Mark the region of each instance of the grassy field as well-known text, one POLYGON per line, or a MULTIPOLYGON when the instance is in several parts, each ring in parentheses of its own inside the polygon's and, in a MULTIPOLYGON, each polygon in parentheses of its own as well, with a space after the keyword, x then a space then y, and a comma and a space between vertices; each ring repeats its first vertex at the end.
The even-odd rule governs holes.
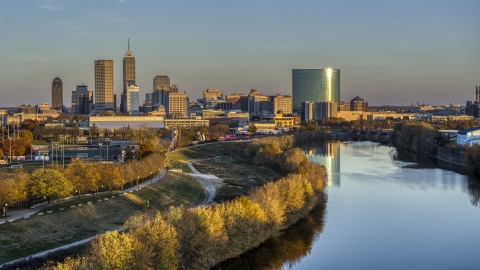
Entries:
POLYGON ((244 155, 244 150, 249 142, 227 142, 223 143, 208 144, 179 150, 167 156, 167 163, 170 168, 181 168, 185 172, 191 172, 190 168, 187 166, 187 162, 192 159, 205 159, 217 157, 209 160, 198 161, 194 163, 195 167, 201 172, 207 174, 211 174, 223 179, 223 185, 218 189, 216 201, 220 201, 224 199, 230 199, 236 196, 247 193, 252 187, 259 186, 272 179, 280 178, 282 176, 268 167, 254 165, 252 158, 244 155))
POLYGON ((151 207, 164 208, 175 205, 195 206, 203 202, 206 198, 203 186, 191 177, 176 173, 169 172, 162 180, 134 192, 112 198, 111 195, 105 197, 109 201, 97 202, 102 197, 98 195, 94 198, 83 199, 79 201, 83 206, 71 209, 69 205, 76 205, 75 201, 64 202, 58 207, 54 204, 50 210, 54 213, 43 215, 34 215, 27 219, 18 220, 10 223, 0 225, 0 264, 19 258, 84 239, 106 231, 120 228, 126 219, 137 211, 141 211, 147 209, 147 199, 151 207), (58 208, 65 208, 60 212, 58 208))

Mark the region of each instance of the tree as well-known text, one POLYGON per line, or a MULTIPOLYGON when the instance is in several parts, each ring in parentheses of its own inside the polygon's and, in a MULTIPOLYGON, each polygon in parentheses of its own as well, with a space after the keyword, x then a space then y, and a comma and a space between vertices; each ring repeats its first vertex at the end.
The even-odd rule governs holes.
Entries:
POLYGON ((12 183, 12 188, 10 188, 9 196, 12 203, 16 203, 18 208, 20 207, 20 202, 26 200, 28 196, 28 187, 30 179, 28 174, 24 172, 20 171, 16 171, 14 177, 10 179, 9 179, 12 183))
POLYGON ((96 138, 98 135, 98 129, 95 124, 95 122, 92 126, 91 128, 90 126, 89 134, 91 137, 96 138))
POLYGON ((33 195, 39 196, 46 196, 50 204, 52 199, 56 198, 59 204, 59 199, 67 196, 71 194, 72 186, 71 184, 59 170, 53 169, 47 168, 49 169, 38 169, 33 172, 31 178, 31 191, 33 195))
POLYGON ((146 157, 154 153, 154 150, 153 145, 152 145, 149 143, 142 143, 144 144, 140 144, 140 145, 136 152, 136 156, 138 160, 141 160, 146 157))
POLYGON ((135 159, 134 158, 134 154, 132 149, 130 145, 127 145, 125 149, 124 163, 125 162, 135 159))
POLYGON ((72 134, 75 138, 75 136, 79 136, 80 135, 80 131, 79 126, 77 122, 75 122, 72 128, 72 134))
POLYGON ((255 124, 251 123, 253 124, 250 124, 247 131, 249 132, 247 133, 255 134, 257 131, 257 126, 256 128, 255 124))
POLYGON ((33 133, 28 130, 23 130, 20 132, 20 136, 22 140, 23 139, 26 142, 30 143, 33 139, 33 133))
POLYGON ((96 237, 92 242, 92 258, 97 265, 99 269, 113 270, 130 269, 132 268, 134 239, 130 234, 121 234, 116 231, 111 231, 96 237))
POLYGON ((80 195, 85 193, 84 192, 88 189, 89 185, 89 175, 88 171, 90 166, 88 166, 80 159, 76 159, 71 162, 65 171, 65 176, 71 181, 72 185, 72 190, 77 190, 76 194, 80 199, 80 195))

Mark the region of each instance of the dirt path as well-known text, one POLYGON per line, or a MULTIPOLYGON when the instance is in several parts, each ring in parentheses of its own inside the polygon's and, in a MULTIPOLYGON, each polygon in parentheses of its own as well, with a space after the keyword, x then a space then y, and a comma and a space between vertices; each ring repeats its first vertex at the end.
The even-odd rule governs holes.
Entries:
MULTIPOLYGON (((212 158, 208 159, 198 159, 192 160, 187 163, 189 167, 193 172, 194 173, 187 173, 187 175, 189 175, 201 180, 205 184, 205 188, 207 193, 207 198, 203 205, 202 206, 208 205, 208 204, 212 203, 214 198, 215 198, 216 192, 216 184, 217 186, 222 184, 222 179, 221 179, 216 176, 208 174, 203 174, 198 171, 193 165, 193 163, 197 161, 209 160, 214 159, 212 158)), ((214 157, 217 158, 220 156, 216 156, 218 157, 214 157)))

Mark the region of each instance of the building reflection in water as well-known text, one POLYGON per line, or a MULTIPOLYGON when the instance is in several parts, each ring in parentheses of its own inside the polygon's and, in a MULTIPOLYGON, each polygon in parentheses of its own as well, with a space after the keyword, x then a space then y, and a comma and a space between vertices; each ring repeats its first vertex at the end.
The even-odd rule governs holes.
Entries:
POLYGON ((309 161, 321 164, 325 166, 328 174, 328 186, 340 186, 340 147, 341 141, 329 141, 315 147, 317 148, 309 147, 306 151, 306 155, 309 161))

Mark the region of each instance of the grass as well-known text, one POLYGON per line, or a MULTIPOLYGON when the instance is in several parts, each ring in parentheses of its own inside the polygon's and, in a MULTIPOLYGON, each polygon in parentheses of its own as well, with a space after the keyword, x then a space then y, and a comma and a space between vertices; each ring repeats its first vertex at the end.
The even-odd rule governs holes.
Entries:
POLYGON ((162 179, 153 184, 134 192, 112 198, 108 196, 109 200, 104 202, 97 202, 102 197, 98 195, 94 198, 84 198, 78 202, 84 205, 71 209, 69 205, 75 205, 75 200, 60 204, 59 208, 65 208, 65 211, 58 211, 57 205, 51 205, 53 213, 39 216, 34 214, 30 218, 15 221, 10 223, 0 225, 0 264, 87 238, 106 231, 118 229, 125 221, 130 216, 137 211, 141 211, 147 208, 146 201, 150 200, 150 207, 165 208, 176 205, 195 206, 204 201, 206 197, 203 186, 191 177, 184 175, 170 172, 162 179), (89 200, 93 204, 86 204, 89 200))
POLYGON ((208 144, 179 150, 167 156, 167 163, 170 168, 181 168, 185 172, 192 172, 186 163, 193 159, 205 159, 218 157, 213 159, 194 162, 195 167, 201 172, 207 174, 211 174, 223 179, 223 183, 218 190, 216 201, 220 201, 224 199, 230 199, 236 196, 247 193, 253 187, 260 186, 272 179, 281 178, 280 174, 267 167, 254 165, 252 158, 245 156, 244 151, 249 142, 226 142, 222 143, 208 144))
POLYGON ((212 158, 217 156, 221 156, 221 157, 230 155, 233 151, 239 155, 243 150, 248 144, 248 142, 225 142, 221 143, 217 143, 207 144, 181 149, 167 156, 167 163, 170 168, 181 168, 185 172, 192 172, 187 164, 189 160, 196 159, 205 159, 212 158))

